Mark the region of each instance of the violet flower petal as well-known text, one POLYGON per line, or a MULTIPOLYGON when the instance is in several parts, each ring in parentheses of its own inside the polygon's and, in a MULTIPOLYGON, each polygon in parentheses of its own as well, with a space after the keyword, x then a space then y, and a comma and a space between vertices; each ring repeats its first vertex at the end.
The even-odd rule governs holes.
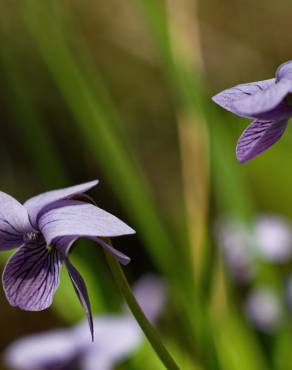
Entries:
POLYGON ((292 255, 292 230, 290 222, 284 218, 274 215, 264 215, 257 218, 254 225, 253 234, 257 250, 262 258, 272 262, 287 263, 291 259, 292 255))
POLYGON ((24 243, 23 236, 26 233, 32 232, 33 229, 29 221, 27 210, 15 199, 9 195, 3 192, 0 192, 0 250, 6 250, 18 247, 24 243))
POLYGON ((266 333, 270 333, 279 327, 280 324, 283 317, 283 308, 281 302, 279 298, 274 290, 267 286, 259 286, 249 292, 245 305, 245 313, 250 323, 254 325, 257 329, 266 333))
POLYGON ((63 236, 65 237, 60 237, 55 239, 53 244, 54 246, 60 253, 63 257, 65 259, 69 252, 71 248, 74 243, 78 238, 79 237, 69 236, 63 236))
POLYGON ((246 128, 240 137, 238 141, 236 149, 237 159, 242 163, 243 163, 255 157, 267 149, 276 142, 280 139, 287 126, 287 120, 275 121, 267 121, 255 120, 246 128))
POLYGON ((239 284, 246 284, 251 282, 257 271, 254 253, 253 244, 251 241, 249 229, 243 222, 236 218, 231 218, 223 218, 216 221, 215 230, 215 237, 217 240, 223 256, 224 262, 232 278, 239 284))
POLYGON ((254 117, 247 114, 239 113, 237 109, 235 109, 234 104, 235 102, 243 100, 250 96, 253 96, 260 92, 260 93, 275 84, 275 78, 271 79, 260 81, 237 85, 231 88, 225 90, 212 97, 213 101, 223 108, 231 112, 246 118, 252 118, 254 117))
MULTIPOLYGON (((106 243, 101 239, 97 237, 87 237, 90 239, 98 243, 102 247, 111 253, 121 264, 126 265, 131 261, 129 257, 114 248, 106 243)), ((72 245, 80 236, 63 236, 54 239, 54 245, 64 256, 68 254, 72 245)), ((65 206, 82 204, 84 203, 74 200, 63 200, 58 202, 54 205, 53 209, 61 208, 65 206)))
POLYGON ((131 260, 130 257, 127 256, 113 247, 109 245, 99 238, 95 237, 97 238, 89 238, 95 241, 102 247, 113 255, 121 264, 125 265, 129 264, 131 260))
POLYGON ((5 350, 4 361, 8 368, 12 368, 16 370, 43 370, 51 368, 50 366, 52 363, 52 369, 60 367, 54 367, 53 364, 62 364, 70 363, 75 357, 78 352, 78 342, 72 339, 72 334, 71 330, 65 329, 59 329, 37 334, 30 335, 19 339, 14 342, 5 350))
POLYGON ((271 121, 269 120, 278 121, 288 119, 292 116, 292 105, 290 105, 285 99, 270 111, 255 115, 255 117, 253 118, 263 121, 271 121))
POLYGON ((11 256, 4 269, 2 280, 5 293, 8 300, 12 306, 17 306, 24 310, 33 311, 43 310, 51 305, 53 296, 59 284, 61 259, 55 247, 50 250, 44 245, 31 243, 26 244, 19 248, 13 256, 11 256))
POLYGON ((86 335, 86 327, 83 323, 76 328, 75 336, 77 337, 79 341, 84 342, 84 355, 81 360, 81 368, 84 370, 106 370, 113 369, 116 364, 117 364, 127 357, 136 350, 138 349, 143 339, 143 333, 134 318, 130 315, 108 316, 94 318, 95 338, 96 336, 95 342, 90 345, 86 342, 84 340, 86 335), (101 367, 102 364, 105 368, 101 367))
MULTIPOLYGON (((96 339, 92 344, 88 339, 88 325, 84 320, 78 325, 71 329, 49 331, 44 333, 26 337, 17 341, 8 347, 5 353, 5 359, 8 366, 12 366, 16 370, 41 370, 58 368, 67 369, 71 369, 74 359, 79 358, 82 370, 110 370, 114 369, 116 365, 129 356, 138 349, 144 337, 142 332, 131 313, 126 313, 119 315, 106 315, 93 318, 96 339)), ((133 289, 135 295, 141 305, 144 312, 149 312, 147 307, 151 306, 153 302, 148 301, 158 299, 159 312, 162 309, 161 304, 161 299, 160 292, 164 298, 165 293, 164 286, 161 286, 161 281, 153 275, 148 275, 138 280, 133 289), (147 300, 141 297, 145 292, 147 300)))
POLYGON ((92 315, 90 302, 87 290, 85 283, 83 279, 79 273, 68 259, 65 259, 65 264, 66 266, 71 280, 77 295, 85 311, 91 333, 92 341, 94 340, 94 331, 92 315))
POLYGON ((97 357, 96 350, 92 350, 87 353, 86 356, 81 359, 82 370, 114 370, 115 366, 115 364, 107 357, 100 354, 97 357))
POLYGON ((292 80, 292 62, 291 60, 284 63, 279 66, 276 72, 276 80, 278 81, 281 79, 287 79, 292 80))
POLYGON ((156 322, 166 304, 166 286, 163 280, 157 276, 153 274, 148 274, 143 276, 134 284, 133 289, 133 293, 136 299, 148 320, 154 323, 156 322))
MULTIPOLYGON (((121 264, 126 265, 131 261, 130 257, 127 256, 113 247, 104 242, 103 240, 97 237, 89 237, 88 239, 92 240, 96 242, 102 247, 112 254, 121 264)), ((54 239, 54 246, 65 256, 67 256, 73 244, 78 238, 79 237, 66 236, 65 237, 61 237, 56 239, 54 239)))
POLYGON ((75 195, 84 193, 92 188, 98 184, 98 180, 94 180, 89 182, 65 188, 46 192, 33 197, 27 200, 24 204, 24 206, 27 210, 29 214, 32 224, 36 228, 38 215, 41 210, 46 206, 51 203, 55 202, 59 200, 71 197, 75 195))
POLYGON ((52 209, 42 215, 39 220, 39 227, 49 245, 54 239, 62 236, 97 237, 113 237, 122 235, 133 234, 135 231, 118 218, 103 210, 91 204, 79 202, 80 201, 71 201, 63 207, 52 209))
POLYGON ((292 86, 292 81, 285 79, 273 84, 267 88, 262 90, 243 99, 237 100, 232 103, 233 111, 234 112, 240 115, 248 117, 255 117, 260 114, 271 111, 274 108, 282 101, 289 92, 292 86))

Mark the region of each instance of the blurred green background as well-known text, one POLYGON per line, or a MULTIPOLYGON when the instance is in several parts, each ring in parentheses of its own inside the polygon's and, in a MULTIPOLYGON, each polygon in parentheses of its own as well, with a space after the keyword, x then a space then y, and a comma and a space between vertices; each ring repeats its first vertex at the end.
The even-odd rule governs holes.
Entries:
MULTIPOLYGON (((98 205, 123 219, 137 231, 137 235, 114 240, 114 245, 133 259, 125 271, 131 282, 147 271, 153 270, 164 276, 170 288, 169 304, 159 328, 166 345, 184 370, 205 369, 243 370, 292 369, 292 330, 290 313, 286 312, 283 324, 272 334, 261 334, 249 325, 243 313, 241 292, 226 273, 213 232, 217 217, 228 214, 249 225, 257 213, 276 213, 291 219, 292 209, 290 202, 292 183, 291 158, 292 133, 289 127, 281 141, 258 158, 242 166, 235 159, 235 145, 239 135, 248 122, 218 108, 211 100, 212 95, 235 84, 273 77, 278 65, 291 58, 292 38, 290 17, 292 6, 291 1, 193 0, 109 0, 105 2, 86 0, 24 0, 0 3, 0 126, 0 189, 23 201, 35 194, 55 188, 68 186, 98 178, 101 184, 91 192, 98 205)), ((37 313, 28 313, 9 306, 1 289, 0 346, 1 351, 14 339, 24 334, 72 324, 82 317, 82 311, 65 272, 52 309, 37 313)), ((87 282, 95 313, 115 311, 119 306, 120 296, 114 284, 101 251, 96 252, 91 242, 79 241, 72 253, 72 258, 87 282)), ((120 369, 160 369, 160 365, 150 347, 145 345, 133 358, 121 365, 120 369)), ((269 264, 258 279, 275 284, 290 272, 290 264, 280 267, 269 264)), ((8 255, 3 253, 1 259, 3 265, 8 255)))

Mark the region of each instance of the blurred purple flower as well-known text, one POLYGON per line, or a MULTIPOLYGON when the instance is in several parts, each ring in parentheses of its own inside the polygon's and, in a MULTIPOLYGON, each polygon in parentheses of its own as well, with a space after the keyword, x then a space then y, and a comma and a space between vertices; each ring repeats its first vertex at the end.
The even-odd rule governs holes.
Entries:
POLYGON ((37 311, 42 310, 50 306, 55 292, 59 284, 61 264, 65 264, 78 297, 86 312, 91 332, 93 337, 93 326, 89 299, 85 284, 81 276, 68 259, 69 250, 74 242, 80 237, 86 237, 96 242, 115 256, 120 262, 125 264, 129 262, 129 258, 108 245, 99 238, 104 237, 112 237, 134 233, 133 229, 114 216, 92 204, 85 201, 89 199, 83 194, 98 184, 97 180, 63 189, 46 192, 29 199, 22 205, 16 199, 0 191, 0 250, 6 250, 14 248, 19 248, 10 258, 5 267, 2 280, 5 293, 10 304, 29 311, 37 311))
POLYGON ((279 140, 286 128, 288 120, 292 115, 292 107, 287 98, 292 91, 292 61, 288 61, 280 66, 277 70, 275 78, 251 83, 241 84, 221 92, 214 96, 213 99, 217 104, 229 111, 243 117, 255 120, 248 126, 239 139, 236 150, 237 158, 241 163, 243 163, 255 157, 267 149, 277 141, 279 140))
MULTIPOLYGON (((128 311, 124 311, 121 315, 115 315, 99 316, 94 318, 94 322, 96 337, 94 344, 88 340, 86 323, 84 322, 71 329, 55 330, 40 334, 28 336, 17 340, 9 346, 5 352, 5 361, 8 367, 15 370, 71 370, 75 368, 74 366, 83 370, 111 370, 117 364, 126 358, 138 348, 143 340, 144 335, 133 317, 128 311)), ((139 280, 134 287, 134 293, 141 307, 150 321, 156 322, 165 304, 166 298, 166 291, 165 286, 161 280, 152 275, 148 275, 139 280)))
POLYGON ((250 245, 249 234, 245 225, 237 220, 228 219, 226 220, 222 220, 216 224, 216 237, 222 250, 224 259, 231 275, 238 283, 245 283, 251 280, 251 279, 255 274, 255 268, 254 257, 250 245))
POLYGON ((283 314, 283 308, 279 299, 275 292, 271 288, 262 286, 257 288, 250 292, 247 298, 245 308, 245 312, 247 317, 251 324, 255 326, 257 329, 266 333, 269 333, 273 331, 278 327, 281 322, 283 314))
POLYGON ((259 258, 271 262, 283 263, 292 258, 292 229, 290 223, 285 219, 279 216, 273 215, 263 215, 256 218, 253 224, 249 229, 242 222, 235 220, 224 220, 216 224, 216 234, 219 244, 222 249, 224 258, 233 278, 238 282, 243 283, 247 282, 255 275, 256 269, 256 260, 259 258))
POLYGON ((257 250, 260 256, 266 260, 273 262, 279 262, 277 263, 285 262, 292 257, 292 228, 290 222, 283 218, 279 216, 271 215, 267 215, 258 217, 254 225, 253 231, 253 235, 257 250))

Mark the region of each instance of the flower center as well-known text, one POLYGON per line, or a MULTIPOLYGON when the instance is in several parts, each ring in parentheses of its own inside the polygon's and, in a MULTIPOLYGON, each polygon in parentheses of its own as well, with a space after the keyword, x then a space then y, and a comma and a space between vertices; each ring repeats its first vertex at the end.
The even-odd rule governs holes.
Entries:
POLYGON ((47 245, 46 248, 49 253, 52 252, 53 248, 53 246, 49 245, 47 245))
POLYGON ((24 234, 23 239, 24 242, 35 242, 37 243, 43 241, 43 237, 41 233, 39 232, 29 232, 24 234))

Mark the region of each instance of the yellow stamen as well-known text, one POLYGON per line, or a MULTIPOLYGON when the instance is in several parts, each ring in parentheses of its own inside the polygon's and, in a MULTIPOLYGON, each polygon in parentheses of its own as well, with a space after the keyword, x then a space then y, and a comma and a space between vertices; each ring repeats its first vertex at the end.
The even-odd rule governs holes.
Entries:
POLYGON ((51 252, 53 248, 51 245, 47 245, 46 248, 48 251, 49 252, 51 252))

